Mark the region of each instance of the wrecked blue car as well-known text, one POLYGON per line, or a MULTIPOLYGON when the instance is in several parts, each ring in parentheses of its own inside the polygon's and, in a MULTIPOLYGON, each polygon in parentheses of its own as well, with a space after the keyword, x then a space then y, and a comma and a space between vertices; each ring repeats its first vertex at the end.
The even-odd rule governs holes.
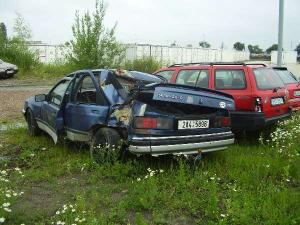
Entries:
POLYGON ((122 139, 127 151, 137 154, 149 154, 153 155, 172 154, 190 154, 210 152, 224 149, 234 142, 234 136, 231 131, 229 110, 234 110, 234 100, 230 95, 213 90, 182 85, 169 84, 161 77, 134 71, 125 71, 121 72, 114 70, 81 70, 73 73, 63 78, 46 94, 37 95, 26 100, 23 113, 28 124, 29 135, 36 136, 43 130, 51 136, 55 143, 62 138, 66 138, 72 141, 89 142, 92 156, 102 149, 96 147, 106 144, 110 146, 117 145, 122 139))

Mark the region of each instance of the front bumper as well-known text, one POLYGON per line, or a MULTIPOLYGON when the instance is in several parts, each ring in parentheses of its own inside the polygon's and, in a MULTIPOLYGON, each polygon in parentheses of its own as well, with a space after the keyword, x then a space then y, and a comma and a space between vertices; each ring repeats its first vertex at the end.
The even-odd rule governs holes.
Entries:
POLYGON ((203 153, 216 151, 226 149, 228 145, 235 143, 234 142, 234 135, 230 132, 223 132, 221 133, 204 134, 196 135, 174 136, 145 137, 137 136, 133 136, 130 142, 129 151, 136 154, 149 154, 153 155, 174 154, 195 154, 201 152, 203 153))

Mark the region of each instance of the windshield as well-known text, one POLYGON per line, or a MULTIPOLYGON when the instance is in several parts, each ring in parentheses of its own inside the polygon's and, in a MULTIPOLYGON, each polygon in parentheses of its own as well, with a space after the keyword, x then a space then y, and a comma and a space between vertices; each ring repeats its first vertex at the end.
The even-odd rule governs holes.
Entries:
POLYGON ((284 83, 283 82, 280 78, 278 74, 272 69, 268 68, 255 68, 257 69, 253 69, 253 71, 255 78, 256 84, 258 89, 267 90, 273 89, 276 88, 280 88, 284 87, 284 83))
POLYGON ((276 72, 280 77, 284 83, 285 84, 291 84, 298 83, 298 82, 292 75, 288 70, 275 70, 276 72))

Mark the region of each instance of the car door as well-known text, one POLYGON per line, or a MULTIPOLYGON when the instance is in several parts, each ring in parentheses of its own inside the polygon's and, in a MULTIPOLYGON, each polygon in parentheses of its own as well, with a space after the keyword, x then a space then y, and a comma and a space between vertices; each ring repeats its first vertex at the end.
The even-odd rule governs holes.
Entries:
POLYGON ((105 97, 101 91, 99 87, 99 79, 100 73, 95 76, 89 72, 84 74, 76 75, 74 79, 74 83, 72 93, 70 97, 70 101, 66 104, 65 111, 65 126, 66 130, 67 138, 74 141, 89 141, 89 132, 93 126, 101 124, 106 124, 108 112, 109 112, 109 105, 105 97))
POLYGON ((67 90, 71 80, 71 78, 66 78, 62 80, 49 92, 47 96, 47 100, 42 103, 41 108, 41 120, 37 121, 40 128, 47 132, 53 139, 55 143, 57 142, 59 134, 63 131, 64 127, 63 116, 64 100, 65 94, 67 90))

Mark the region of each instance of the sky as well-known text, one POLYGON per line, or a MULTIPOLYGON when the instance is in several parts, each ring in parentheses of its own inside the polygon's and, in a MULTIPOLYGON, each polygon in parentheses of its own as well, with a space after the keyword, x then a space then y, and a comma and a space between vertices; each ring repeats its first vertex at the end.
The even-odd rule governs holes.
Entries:
MULTIPOLYGON (((106 7, 105 26, 110 28, 117 22, 116 38, 123 43, 140 43, 169 45, 175 41, 178 45, 185 46, 189 44, 197 46, 199 42, 204 40, 210 43, 213 48, 220 48, 223 42, 226 49, 231 49, 234 42, 239 41, 247 44, 257 44, 264 49, 277 42, 278 34, 278 22, 279 0, 105 0, 106 7)), ((38 40, 50 44, 60 44, 72 39, 72 32, 71 28, 76 10, 81 14, 88 10, 93 12, 95 5, 95 0, 0 0, 0 22, 4 22, 7 27, 9 36, 13 31, 13 26, 16 16, 16 12, 21 14, 32 29, 33 40, 38 40)), ((284 33, 284 50, 294 49, 296 45, 300 43, 300 0, 285 0, 284 33)))

